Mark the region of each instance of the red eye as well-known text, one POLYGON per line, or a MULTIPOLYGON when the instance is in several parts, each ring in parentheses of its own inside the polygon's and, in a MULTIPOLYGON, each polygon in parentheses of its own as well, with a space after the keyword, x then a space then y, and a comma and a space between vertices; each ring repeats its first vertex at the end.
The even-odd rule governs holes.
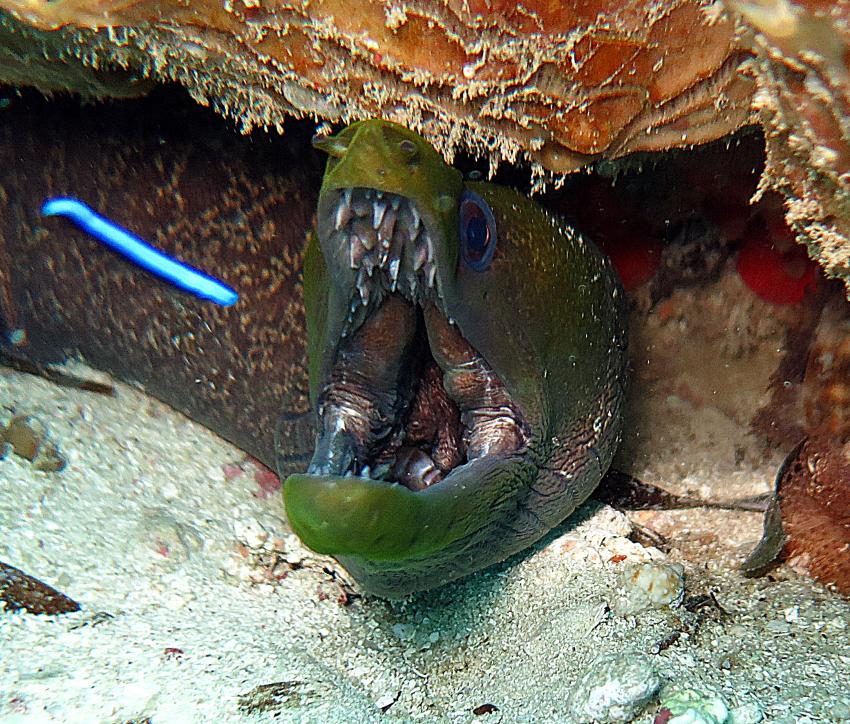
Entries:
POLYGON ((470 191, 465 191, 461 198, 459 210, 459 234, 461 255, 464 261, 473 271, 483 272, 490 266, 497 242, 495 219, 489 206, 480 196, 470 191))

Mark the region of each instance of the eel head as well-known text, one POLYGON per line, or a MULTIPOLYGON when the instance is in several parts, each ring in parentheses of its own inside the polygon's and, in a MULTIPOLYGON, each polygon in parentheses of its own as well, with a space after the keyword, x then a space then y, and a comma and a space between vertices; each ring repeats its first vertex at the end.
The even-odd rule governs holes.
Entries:
POLYGON ((354 124, 335 136, 313 141, 329 158, 304 271, 311 395, 317 415, 317 441, 308 471, 285 480, 284 497, 290 524, 308 547, 337 557, 367 591, 391 597, 438 585, 502 559, 531 544, 572 511, 598 483, 617 443, 625 359, 621 293, 609 263, 594 246, 518 193, 491 184, 469 183, 417 134, 390 122, 373 120, 354 124))

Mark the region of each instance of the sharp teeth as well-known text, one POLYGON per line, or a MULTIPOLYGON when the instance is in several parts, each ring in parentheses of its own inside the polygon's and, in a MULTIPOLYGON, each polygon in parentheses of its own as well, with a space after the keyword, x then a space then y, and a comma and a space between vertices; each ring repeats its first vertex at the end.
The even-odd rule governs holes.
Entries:
POLYGON ((402 197, 398 196, 393 196, 390 201, 392 209, 397 212, 402 202, 402 197))
POLYGON ((352 232, 360 238, 360 241, 366 249, 370 250, 374 248, 377 242, 377 234, 375 230, 367 220, 362 218, 357 218, 352 224, 352 232))
POLYGON ((415 206, 411 205, 410 210, 412 217, 411 234, 411 238, 415 238, 415 237, 418 232, 421 221, 420 217, 417 210, 416 210, 415 206))
POLYGON ((414 272, 415 272, 422 268, 426 261, 427 257, 427 251, 426 246, 422 244, 418 244, 415 249, 413 267, 414 272))
POLYGON ((374 269, 378 264, 378 260, 376 258, 374 253, 369 253, 364 257, 363 262, 363 266, 366 270, 370 278, 374 269))
POLYGON ((430 236, 426 234, 425 239, 427 250, 427 258, 428 262, 434 262, 434 253, 433 244, 430 236))
POLYGON ((343 195, 336 210, 334 222, 336 230, 339 230, 345 226, 353 217, 353 213, 350 204, 350 193, 349 191, 348 196, 349 202, 346 201, 346 194, 343 195))
POLYGON ((366 478, 370 478, 371 476, 371 470, 370 466, 366 465, 361 471, 360 476, 366 478))
POLYGON ((357 288, 361 298, 361 302, 364 306, 368 304, 370 293, 370 289, 367 280, 367 274, 365 268, 361 267, 358 273, 357 280, 357 288))
POLYGON ((379 200, 381 200, 383 198, 384 194, 382 191, 377 191, 376 189, 375 194, 376 198, 379 200))
POLYGON ((391 282, 391 288, 394 293, 396 291, 399 272, 400 262, 400 258, 394 258, 389 265, 389 274, 391 282))
POLYGON ((389 241, 392 239, 397 217, 397 212, 394 210, 390 210, 385 212, 377 234, 378 238, 382 241, 389 241))
POLYGON ((349 265, 351 269, 357 269, 357 265, 354 258, 354 246, 357 241, 358 237, 355 235, 351 235, 349 238, 348 248, 349 256, 349 265))
POLYGON ((425 268, 425 273, 429 287, 433 287, 435 279, 436 271, 436 266, 433 262, 429 262, 425 268))
POLYGON ((387 209, 387 204, 380 202, 376 202, 373 206, 373 217, 372 222, 373 228, 377 230, 380 227, 387 209))
POLYGON ((356 269, 361 265, 367 250, 363 242, 357 234, 352 234, 349 239, 349 253, 350 269, 356 269))

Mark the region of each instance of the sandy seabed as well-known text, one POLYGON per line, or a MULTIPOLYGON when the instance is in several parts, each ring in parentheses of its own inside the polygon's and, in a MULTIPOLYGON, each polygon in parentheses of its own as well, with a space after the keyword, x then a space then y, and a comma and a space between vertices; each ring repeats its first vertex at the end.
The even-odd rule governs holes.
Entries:
MULTIPOLYGON (((592 502, 528 553, 464 581, 397 603, 355 596, 335 562, 305 550, 287 527, 278 492, 270 495, 241 451, 132 387, 117 384, 115 397, 60 387, 45 380, 0 367, 0 403, 5 417, 26 412, 45 422, 69 464, 61 473, 44 473, 13 453, 0 461, 0 559, 52 585, 80 603, 80 612, 56 616, 0 611, 0 721, 9 722, 452 721, 579 721, 574 704, 578 679, 607 654, 651 668, 662 687, 635 721, 651 723, 664 697, 685 686, 722 699, 733 714, 726 721, 817 722, 850 720, 850 603, 783 568, 768 580, 739 577, 733 563, 759 538, 759 514, 694 511, 651 514, 690 543, 663 553, 630 540, 637 518, 592 502), (668 559, 685 564, 685 605, 618 616, 609 610, 619 592, 621 568, 629 562, 668 559), (704 561, 694 554, 695 532, 712 525, 723 545, 707 546, 704 561), (710 592, 719 604, 687 605, 710 592)), ((738 489, 765 489, 764 471, 755 471, 738 489)), ((689 481, 698 487, 698 468, 689 481)))

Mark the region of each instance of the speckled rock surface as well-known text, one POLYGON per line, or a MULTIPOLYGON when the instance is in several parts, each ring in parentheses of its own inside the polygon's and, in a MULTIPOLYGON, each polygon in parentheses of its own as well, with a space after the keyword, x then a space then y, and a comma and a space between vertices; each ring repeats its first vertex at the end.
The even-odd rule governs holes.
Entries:
POLYGON ((648 702, 661 686, 661 681, 650 659, 637 652, 620 652, 602 656, 594 660, 577 681, 570 702, 570 714, 576 721, 585 722, 603 721, 608 722, 630 722, 648 702))

